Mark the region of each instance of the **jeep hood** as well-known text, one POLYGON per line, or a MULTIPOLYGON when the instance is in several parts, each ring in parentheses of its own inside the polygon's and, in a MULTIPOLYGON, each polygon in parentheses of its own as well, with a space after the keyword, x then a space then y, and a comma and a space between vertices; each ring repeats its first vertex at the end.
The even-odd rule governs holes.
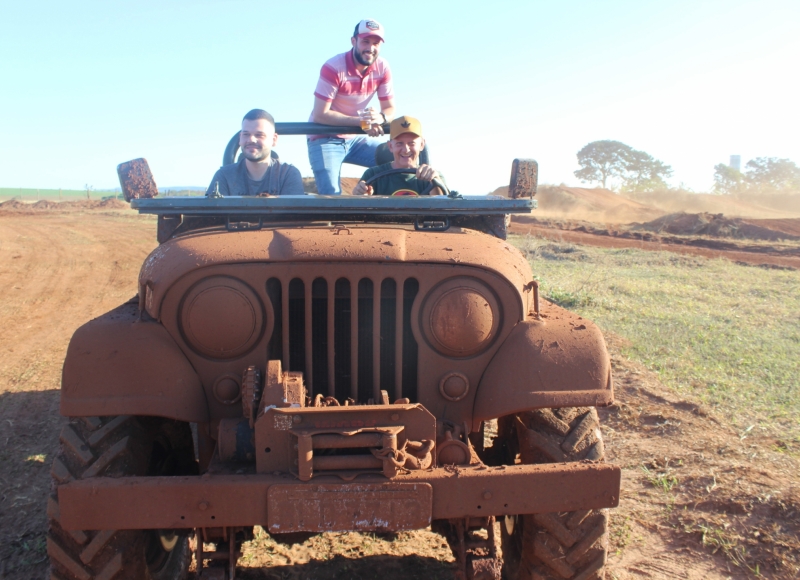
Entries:
POLYGON ((176 280, 193 270, 219 264, 266 262, 386 262, 455 264, 473 266, 491 271, 507 279, 518 292, 523 303, 523 288, 532 278, 530 266, 522 254, 508 242, 467 229, 453 228, 444 232, 420 232, 404 226, 327 226, 279 227, 254 231, 197 233, 170 240, 156 248, 143 263, 139 278, 139 303, 152 317, 159 318, 160 306, 167 291, 176 280))

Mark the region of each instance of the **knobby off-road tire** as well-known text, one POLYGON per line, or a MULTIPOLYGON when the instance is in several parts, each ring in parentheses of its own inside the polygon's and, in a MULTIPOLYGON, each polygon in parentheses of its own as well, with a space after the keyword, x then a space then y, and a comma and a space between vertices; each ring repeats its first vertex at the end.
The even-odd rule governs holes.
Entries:
MULTIPOLYGON (((510 516, 501 519, 501 538, 504 563, 503 576, 504 580, 585 580, 603 578, 608 548, 608 515, 605 509, 587 511, 510 516)), ((505 437, 508 459, 527 464, 569 462, 585 460, 603 461, 605 453, 596 408, 564 408, 529 412, 503 419, 500 426, 500 435, 505 437)))
POLYGON ((62 430, 60 451, 55 457, 51 472, 53 482, 48 504, 49 531, 47 537, 47 549, 51 566, 51 580, 182 580, 187 577, 191 556, 188 540, 188 531, 154 530, 69 531, 61 527, 58 487, 76 479, 148 475, 175 475, 192 473, 195 469, 192 438, 187 424, 156 419, 143 419, 127 416, 112 417, 74 419, 62 430))

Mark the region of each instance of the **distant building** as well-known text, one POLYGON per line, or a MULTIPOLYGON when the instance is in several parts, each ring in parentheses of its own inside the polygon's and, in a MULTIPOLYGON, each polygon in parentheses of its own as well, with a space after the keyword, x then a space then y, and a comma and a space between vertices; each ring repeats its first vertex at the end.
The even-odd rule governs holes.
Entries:
POLYGON ((741 171, 741 156, 739 155, 732 155, 730 156, 730 160, 729 167, 730 167, 738 171, 741 171))

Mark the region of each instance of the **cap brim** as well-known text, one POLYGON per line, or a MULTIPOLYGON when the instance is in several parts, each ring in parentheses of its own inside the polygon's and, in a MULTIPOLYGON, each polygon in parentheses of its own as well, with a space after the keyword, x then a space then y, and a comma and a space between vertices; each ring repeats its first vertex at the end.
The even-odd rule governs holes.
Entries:
POLYGON ((381 41, 381 42, 385 42, 385 39, 379 34, 372 32, 368 32, 370 33, 362 33, 358 35, 359 38, 363 38, 367 37, 372 36, 378 37, 381 41))
POLYGON ((407 134, 411 134, 419 138, 423 138, 423 136, 416 132, 411 130, 404 130, 401 132, 397 133, 394 135, 390 135, 390 139, 394 139, 402 135, 407 134))

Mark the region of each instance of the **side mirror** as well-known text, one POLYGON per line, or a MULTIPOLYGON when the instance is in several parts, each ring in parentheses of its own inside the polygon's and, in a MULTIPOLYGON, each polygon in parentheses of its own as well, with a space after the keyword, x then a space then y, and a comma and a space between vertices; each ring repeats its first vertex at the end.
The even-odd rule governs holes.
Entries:
POLYGON ((512 166, 511 175, 508 192, 508 197, 512 199, 524 198, 525 197, 533 198, 537 192, 538 180, 538 164, 536 160, 530 159, 514 159, 512 166))
POLYGON ((117 168, 118 175, 124 199, 129 202, 133 199, 152 198, 158 196, 158 190, 151 171, 145 158, 139 158, 119 164, 117 168))

